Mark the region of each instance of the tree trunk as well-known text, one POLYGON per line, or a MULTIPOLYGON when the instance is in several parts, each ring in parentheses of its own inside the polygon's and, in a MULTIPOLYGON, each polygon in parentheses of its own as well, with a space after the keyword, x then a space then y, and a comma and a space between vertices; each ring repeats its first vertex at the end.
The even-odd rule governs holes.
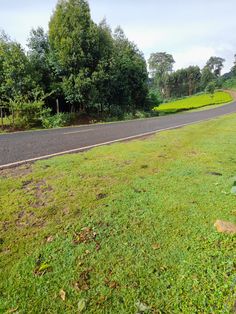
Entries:
POLYGON ((56 102, 56 106, 57 114, 61 113, 60 112, 59 105, 59 100, 57 97, 56 102))
POLYGON ((4 108, 0 107, 1 115, 1 126, 3 130, 3 109, 4 108))

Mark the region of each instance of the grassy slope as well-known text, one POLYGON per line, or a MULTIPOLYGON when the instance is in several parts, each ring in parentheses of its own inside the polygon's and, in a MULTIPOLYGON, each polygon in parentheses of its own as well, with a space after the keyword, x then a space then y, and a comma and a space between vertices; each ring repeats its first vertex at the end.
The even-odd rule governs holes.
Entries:
POLYGON ((155 108, 156 111, 161 112, 167 112, 165 113, 194 109, 206 106, 220 104, 229 102, 233 100, 233 99, 229 93, 225 92, 216 92, 213 98, 208 94, 198 95, 200 96, 187 97, 187 98, 168 103, 164 104, 162 104, 158 107, 155 108))
POLYGON ((163 132, 147 140, 124 143, 99 148, 82 154, 66 156, 38 162, 31 167, 26 167, 0 172, 1 251, 0 256, 0 313, 13 309, 21 313, 78 313, 78 302, 85 301, 87 313, 137 313, 141 303, 151 309, 146 313, 229 313, 235 299, 235 236, 217 234, 213 226, 216 219, 225 219, 236 222, 235 197, 229 193, 236 173, 235 149, 236 145, 236 114, 226 117, 172 131, 163 132), (62 300, 58 294, 62 288, 66 293, 66 301, 62 300), (40 275, 39 268, 42 264, 46 269, 45 273, 40 275), (218 171, 223 176, 218 176, 213 173, 218 171))

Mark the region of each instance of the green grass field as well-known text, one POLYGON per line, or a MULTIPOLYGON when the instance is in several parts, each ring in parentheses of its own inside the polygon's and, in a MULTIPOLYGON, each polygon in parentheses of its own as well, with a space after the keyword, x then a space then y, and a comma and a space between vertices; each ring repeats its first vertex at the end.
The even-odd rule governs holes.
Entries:
POLYGON ((180 111, 194 109, 206 106, 219 104, 231 102, 233 100, 231 95, 229 93, 225 92, 215 92, 214 96, 213 97, 209 94, 205 94, 197 96, 190 97, 172 102, 162 104, 159 106, 154 108, 155 111, 162 113, 174 113, 180 111))
POLYGON ((236 198, 230 192, 236 173, 236 115, 230 115, 218 119, 159 134, 148 139, 102 147, 81 154, 59 157, 14 169, 0 172, 0 305, 0 313, 51 313, 92 313, 134 314, 139 313, 200 313, 219 314, 233 312, 236 289, 236 236, 217 233, 213 225, 217 218, 236 222, 236 198))

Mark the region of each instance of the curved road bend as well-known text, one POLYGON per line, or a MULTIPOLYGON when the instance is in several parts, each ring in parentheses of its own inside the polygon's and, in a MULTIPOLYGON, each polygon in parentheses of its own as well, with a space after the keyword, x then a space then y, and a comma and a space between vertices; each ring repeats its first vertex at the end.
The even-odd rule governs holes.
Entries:
POLYGON ((179 114, 141 120, 136 120, 107 124, 91 125, 40 131, 31 131, 15 133, 5 134, 0 135, 0 169, 9 166, 17 165, 15 163, 47 158, 52 157, 49 155, 58 155, 71 152, 77 152, 94 147, 96 145, 103 145, 115 141, 119 141, 131 138, 137 138, 149 134, 161 131, 167 129, 175 128, 214 118, 219 116, 236 112, 236 101, 224 106, 204 111, 179 113, 179 114))

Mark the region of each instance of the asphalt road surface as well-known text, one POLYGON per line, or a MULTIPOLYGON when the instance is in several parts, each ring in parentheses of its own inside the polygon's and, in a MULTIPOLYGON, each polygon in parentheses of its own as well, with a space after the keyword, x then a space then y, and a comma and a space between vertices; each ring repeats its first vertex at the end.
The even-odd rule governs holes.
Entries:
POLYGON ((188 112, 160 117, 141 120, 137 120, 107 124, 91 125, 39 131, 33 131, 5 134, 0 134, 0 169, 11 166, 19 165, 19 164, 40 159, 45 159, 53 156, 82 151, 94 147, 111 143, 140 137, 168 129, 172 129, 214 118, 219 116, 236 112, 236 102, 230 104, 209 110, 194 112, 188 112))

